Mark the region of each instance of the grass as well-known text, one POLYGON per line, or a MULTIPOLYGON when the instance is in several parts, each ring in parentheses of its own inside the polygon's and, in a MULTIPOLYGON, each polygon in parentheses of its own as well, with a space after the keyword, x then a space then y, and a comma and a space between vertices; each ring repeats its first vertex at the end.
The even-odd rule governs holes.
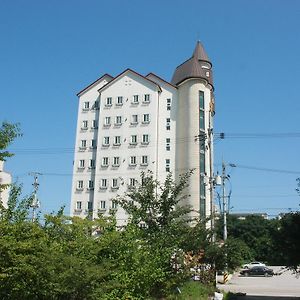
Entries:
POLYGON ((213 294, 215 290, 215 286, 204 285, 196 281, 187 281, 180 289, 181 293, 178 292, 176 295, 172 295, 166 298, 169 300, 207 300, 209 296, 213 294))

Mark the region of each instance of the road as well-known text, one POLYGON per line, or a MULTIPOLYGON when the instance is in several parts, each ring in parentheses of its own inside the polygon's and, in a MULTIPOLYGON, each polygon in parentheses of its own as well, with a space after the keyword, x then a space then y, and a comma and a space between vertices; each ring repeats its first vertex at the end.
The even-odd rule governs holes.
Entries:
MULTIPOLYGON (((246 293, 246 295, 259 296, 269 296, 278 297, 299 297, 296 299, 300 299, 300 279, 294 274, 290 271, 283 272, 283 274, 271 277, 245 277, 239 276, 239 273, 235 273, 229 283, 225 284, 226 285, 219 284, 218 288, 225 291, 230 291, 234 293, 246 293)), ((274 272, 279 272, 282 267, 275 266, 270 268, 274 270, 274 272)))

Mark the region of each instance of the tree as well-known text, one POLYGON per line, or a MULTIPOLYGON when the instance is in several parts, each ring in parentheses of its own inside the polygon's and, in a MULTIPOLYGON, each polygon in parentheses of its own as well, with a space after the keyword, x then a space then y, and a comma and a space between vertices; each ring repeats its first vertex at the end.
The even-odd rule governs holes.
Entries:
POLYGON ((277 240, 278 248, 279 251, 282 255, 284 261, 284 265, 290 267, 299 272, 300 272, 300 212, 292 212, 284 215, 281 219, 279 225, 277 240))
POLYGON ((3 122, 0 128, 0 159, 1 161, 5 161, 7 157, 10 157, 14 155, 8 151, 4 150, 15 140, 15 138, 21 135, 20 133, 20 129, 19 124, 12 124, 5 122, 3 122))
POLYGON ((119 196, 115 200, 130 216, 130 220, 123 232, 123 237, 129 235, 129 239, 125 249, 134 249, 134 254, 129 252, 123 252, 126 258, 123 271, 120 280, 124 283, 123 286, 128 284, 128 290, 134 291, 131 295, 140 295, 145 298, 150 296, 157 297, 161 297, 169 293, 177 286, 179 286, 189 278, 189 271, 187 267, 184 263, 184 254, 188 251, 196 253, 207 248, 210 243, 210 231, 206 229, 205 224, 207 220, 201 220, 191 217, 191 208, 183 203, 188 196, 184 195, 184 191, 188 184, 188 180, 192 173, 192 171, 180 176, 177 182, 173 180, 171 174, 167 175, 164 183, 162 184, 155 180, 151 172, 141 173, 141 180, 142 184, 137 186, 123 196, 119 196), (138 292, 135 288, 138 277, 140 282, 138 292), (131 283, 133 287, 129 288, 128 278, 134 279, 131 283))

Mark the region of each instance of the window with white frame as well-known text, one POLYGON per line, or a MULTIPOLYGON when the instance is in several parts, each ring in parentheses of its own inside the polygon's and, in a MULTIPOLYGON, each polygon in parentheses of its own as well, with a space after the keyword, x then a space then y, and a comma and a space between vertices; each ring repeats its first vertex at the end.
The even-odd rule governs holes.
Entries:
POLYGON ((144 124, 148 124, 150 121, 150 115, 148 114, 143 114, 143 119, 142 123, 144 124))
POLYGON ((88 188, 89 190, 93 190, 94 188, 94 181, 93 180, 89 180, 88 183, 88 188))
POLYGON ((105 106, 109 106, 107 107, 112 106, 112 97, 107 97, 105 102, 105 106))
POLYGON ((108 147, 110 144, 110 137, 109 136, 105 136, 103 139, 103 146, 108 147))
POLYGON ((145 94, 144 97, 143 102, 145 103, 149 103, 150 101, 150 94, 145 94))
POLYGON ((129 164, 132 166, 135 166, 137 164, 137 160, 136 156, 130 156, 129 164))
POLYGON ((87 101, 83 103, 83 109, 84 111, 88 111, 89 109, 89 102, 87 101))
POLYGON ((116 126, 120 126, 122 123, 122 116, 116 116, 115 119, 115 124, 116 126))
POLYGON ((98 120, 93 120, 92 123, 92 129, 97 129, 98 127, 98 120))
POLYGON ((117 99, 116 105, 120 106, 123 105, 123 97, 122 96, 118 96, 117 99))
POLYGON ((171 110, 171 98, 167 98, 167 110, 171 110))
POLYGON ((117 202, 114 200, 112 200, 111 208, 113 209, 117 209, 118 205, 117 207, 117 202))
POLYGON ((85 168, 85 160, 79 160, 78 168, 81 169, 85 168))
POLYGON ((170 125, 171 119, 170 118, 166 118, 166 130, 170 130, 170 125))
POLYGON ((90 148, 94 149, 97 148, 97 140, 96 139, 92 139, 91 141, 90 148))
POLYGON ((108 180, 106 178, 102 178, 100 182, 100 189, 107 189, 108 180))
POLYGON ((80 147, 78 147, 82 150, 86 149, 87 145, 87 141, 85 140, 81 140, 80 143, 80 147))
POLYGON ((136 186, 136 184, 137 180, 134 178, 130 178, 129 181, 129 187, 132 188, 136 186))
POLYGON ((147 134, 143 134, 142 137, 142 144, 147 145, 145 144, 149 144, 149 135, 147 134))
POLYGON ((102 167, 107 167, 109 164, 109 158, 107 157, 103 157, 102 160, 102 167))
POLYGON ((95 169, 95 160, 94 159, 90 159, 89 164, 89 169, 95 169))
POLYGON ((148 165, 148 156, 147 155, 143 155, 141 158, 141 165, 148 165))
POLYGON ((78 180, 77 183, 77 189, 79 190, 83 190, 84 187, 83 180, 78 180))
POLYGON ((120 166, 120 157, 113 157, 113 166, 116 167, 120 166))
POLYGON ((100 200, 99 205, 99 209, 102 210, 106 210, 106 201, 102 200, 100 200))
POLYGON ((116 136, 114 137, 114 141, 113 145, 116 146, 120 146, 121 144, 121 136, 116 136))
POLYGON ((119 187, 118 178, 114 178, 113 177, 112 182, 111 188, 114 189, 118 189, 119 187))
POLYGON ((77 201, 76 204, 76 210, 82 210, 82 201, 77 201))
POLYGON ((107 127, 111 126, 111 118, 112 117, 108 116, 104 118, 104 126, 107 127))
POLYGON ((166 172, 170 172, 170 159, 166 159, 165 162, 165 166, 166 172))
POLYGON ((132 103, 134 104, 138 104, 139 102, 139 95, 133 95, 133 98, 132 103))
POLYGON ((137 145, 137 135, 131 135, 130 140, 130 145, 137 145))
POLYGON ((93 211, 93 202, 92 201, 88 201, 87 204, 87 210, 89 211, 93 211))
POLYGON ((135 114, 131 116, 131 124, 134 125, 138 124, 138 116, 139 115, 135 114))
POLYGON ((166 138, 166 150, 169 151, 170 151, 170 147, 171 149, 170 145, 171 139, 170 138, 166 138))
POLYGON ((83 120, 82 123, 81 129, 83 130, 87 130, 88 128, 88 121, 87 120, 83 120))

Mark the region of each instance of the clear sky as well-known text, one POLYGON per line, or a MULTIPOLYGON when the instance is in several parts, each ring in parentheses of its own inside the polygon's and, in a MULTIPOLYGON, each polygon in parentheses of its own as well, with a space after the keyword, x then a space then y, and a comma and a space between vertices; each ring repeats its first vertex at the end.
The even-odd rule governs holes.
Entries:
POLYGON ((225 132, 225 140, 215 139, 215 170, 221 170, 222 157, 226 163, 235 163, 237 167, 227 169, 231 177, 232 194, 231 199, 232 211, 277 213, 299 208, 300 199, 296 192, 296 178, 300 176, 299 154, 300 138, 299 118, 300 106, 299 86, 300 76, 300 1, 292 0, 227 0, 213 1, 191 0, 146 0, 93 1, 29 0, 25 1, 1 0, 0 5, 0 121, 20 122, 23 134, 10 148, 17 154, 7 162, 5 167, 24 188, 24 193, 31 193, 33 178, 27 174, 33 171, 41 172, 39 195, 43 212, 57 211, 60 206, 66 205, 68 214, 71 191, 71 177, 77 115, 77 92, 106 72, 114 76, 129 67, 143 74, 153 72, 167 80, 171 79, 175 67, 191 56, 197 40, 201 40, 213 64, 216 102, 215 133, 225 132), (259 170, 254 168, 285 170, 294 172, 275 172, 259 170), (251 138, 246 134, 255 134, 251 138), (264 138, 259 134, 267 134, 264 138))

